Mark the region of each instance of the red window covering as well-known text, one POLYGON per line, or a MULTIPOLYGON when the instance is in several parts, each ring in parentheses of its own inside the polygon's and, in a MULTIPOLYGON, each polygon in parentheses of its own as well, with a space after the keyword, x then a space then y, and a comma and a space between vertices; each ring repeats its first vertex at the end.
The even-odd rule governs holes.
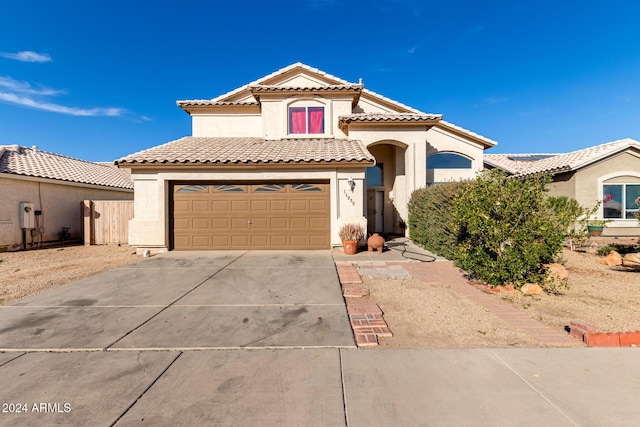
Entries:
POLYGON ((319 134, 324 133, 324 107, 308 107, 308 133, 313 134, 319 134))
POLYGON ((289 134, 320 134, 324 133, 324 107, 289 107, 289 134))
POLYGON ((289 134, 303 134, 307 133, 306 128, 306 107, 291 107, 289 110, 289 134))

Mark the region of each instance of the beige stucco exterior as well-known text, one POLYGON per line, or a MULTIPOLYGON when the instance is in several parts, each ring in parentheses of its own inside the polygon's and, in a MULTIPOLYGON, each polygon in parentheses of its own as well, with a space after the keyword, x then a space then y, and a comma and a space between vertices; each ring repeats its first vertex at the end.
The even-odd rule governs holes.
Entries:
POLYGON ((45 227, 41 239, 35 237, 32 239, 31 232, 27 232, 27 243, 39 240, 43 242, 60 240, 59 234, 64 226, 70 228, 71 238, 78 239, 82 237, 82 229, 83 221, 81 207, 81 200, 133 200, 133 192, 129 190, 108 189, 94 185, 87 185, 18 175, 2 174, 0 178, 0 194, 2 194, 2 203, 0 203, 0 250, 6 250, 19 249, 22 245, 22 232, 19 219, 19 206, 21 202, 33 203, 35 210, 41 211, 42 215, 38 219, 38 227, 45 227))
MULTIPOLYGON (((554 176, 554 181, 550 189, 550 195, 575 198, 578 203, 586 207, 591 207, 604 198, 603 189, 603 184, 612 183, 640 184, 640 154, 636 151, 630 149, 606 158, 574 171, 554 176)), ((602 235, 615 236, 640 236, 640 225, 637 219, 612 219, 607 224, 602 235)), ((603 210, 602 205, 595 218, 603 218, 603 210)))
MULTIPOLYGON (((270 140, 288 139, 288 109, 292 106, 324 106, 324 133, 320 135, 295 135, 296 138, 329 138, 358 140, 374 154, 377 162, 384 163, 384 229, 375 231, 390 233, 404 232, 403 224, 408 216, 407 205, 412 192, 428 184, 426 161, 427 155, 438 152, 453 152, 472 159, 473 168, 466 170, 437 171, 434 176, 437 182, 472 178, 483 166, 483 150, 493 144, 490 140, 448 125, 419 124, 410 122, 386 123, 341 122, 339 118, 356 113, 378 113, 391 114, 420 112, 372 92, 361 91, 362 86, 350 84, 338 89, 322 90, 331 85, 345 85, 344 81, 314 69, 301 65, 287 68, 213 100, 222 102, 195 102, 182 107, 192 116, 192 135, 203 137, 258 137, 270 140), (252 89, 256 83, 271 86, 266 89, 252 89)), ((130 224, 129 243, 134 246, 162 251, 170 249, 170 183, 177 181, 225 182, 285 180, 327 180, 331 188, 331 245, 339 245, 338 229, 346 222, 356 222, 367 226, 366 165, 356 166, 334 165, 330 164, 307 166, 292 165, 288 166, 219 167, 212 168, 165 164, 155 169, 131 165, 135 191, 135 217, 130 224), (350 180, 356 184, 352 191, 348 184, 350 180)))

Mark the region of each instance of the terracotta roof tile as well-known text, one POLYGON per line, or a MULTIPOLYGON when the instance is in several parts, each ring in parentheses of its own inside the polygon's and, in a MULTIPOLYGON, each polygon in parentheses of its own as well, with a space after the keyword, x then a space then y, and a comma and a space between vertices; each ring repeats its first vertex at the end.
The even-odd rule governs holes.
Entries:
POLYGON ((30 148, 15 145, 11 146, 0 146, 0 173, 12 174, 79 183, 126 189, 133 189, 133 184, 130 178, 129 171, 118 169, 112 164, 96 163, 67 157, 60 155, 39 150, 34 148, 30 148))
POLYGON ((363 87, 361 84, 343 84, 341 85, 334 85, 314 86, 310 87, 304 86, 295 86, 273 85, 258 85, 250 86, 249 89, 252 92, 285 92, 292 91, 315 92, 331 92, 354 91, 361 91, 363 87))
POLYGON ((298 138, 275 140, 268 140, 252 137, 220 138, 208 137, 186 137, 121 158, 115 162, 118 164, 153 163, 208 163, 231 164, 267 163, 340 162, 373 162, 374 158, 366 149, 361 142, 352 140, 327 138, 298 138))
POLYGON ((421 123, 426 121, 431 122, 442 120, 442 115, 438 114, 412 113, 361 113, 359 114, 352 114, 340 116, 338 121, 341 123, 364 122, 370 123, 375 122, 417 122, 421 123))

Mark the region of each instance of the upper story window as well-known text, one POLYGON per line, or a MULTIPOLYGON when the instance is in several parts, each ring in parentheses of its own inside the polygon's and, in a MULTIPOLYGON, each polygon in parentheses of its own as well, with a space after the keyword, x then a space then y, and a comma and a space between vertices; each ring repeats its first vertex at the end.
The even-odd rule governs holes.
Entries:
POLYGON ((324 106, 290 106, 288 112, 288 120, 289 118, 288 131, 289 134, 323 134, 325 131, 325 110, 324 106))
POLYGON ((472 163, 471 159, 461 155, 454 153, 438 153, 428 156, 427 161, 427 169, 472 169, 472 163))

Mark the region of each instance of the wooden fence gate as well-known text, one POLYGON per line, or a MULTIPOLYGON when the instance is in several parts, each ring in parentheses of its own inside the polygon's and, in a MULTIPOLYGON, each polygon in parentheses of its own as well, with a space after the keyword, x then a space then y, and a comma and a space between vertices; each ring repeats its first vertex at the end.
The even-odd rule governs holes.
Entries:
POLYGON ((128 245, 128 226, 129 220, 133 218, 134 206, 134 201, 102 201, 84 200, 82 203, 84 232, 84 245, 128 245))

